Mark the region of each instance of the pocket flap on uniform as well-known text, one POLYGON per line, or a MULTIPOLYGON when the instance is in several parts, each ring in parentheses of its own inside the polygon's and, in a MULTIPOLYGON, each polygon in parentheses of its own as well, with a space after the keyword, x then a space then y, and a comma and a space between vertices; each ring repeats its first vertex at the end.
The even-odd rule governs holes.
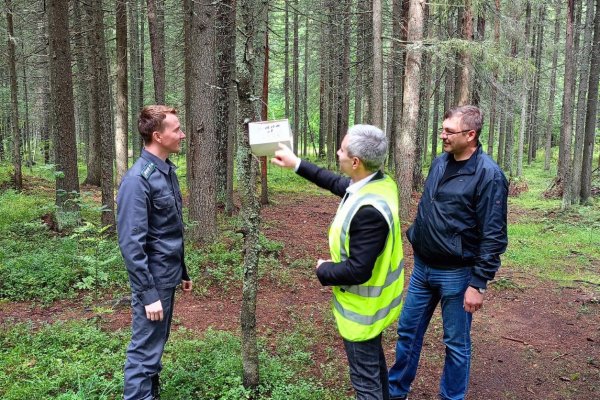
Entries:
POLYGON ((166 195, 168 196, 164 196, 153 198, 152 202, 155 208, 159 209, 163 209, 173 207, 175 204, 175 200, 173 196, 171 195, 166 195))

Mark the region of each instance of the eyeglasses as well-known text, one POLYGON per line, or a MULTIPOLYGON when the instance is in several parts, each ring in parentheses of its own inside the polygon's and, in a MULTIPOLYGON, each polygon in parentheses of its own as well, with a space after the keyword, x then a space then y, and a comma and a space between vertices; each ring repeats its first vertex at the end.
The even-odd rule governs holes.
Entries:
POLYGON ((442 127, 440 129, 440 136, 444 134, 448 137, 454 135, 462 133, 471 131, 471 129, 464 130, 456 132, 450 131, 442 127))

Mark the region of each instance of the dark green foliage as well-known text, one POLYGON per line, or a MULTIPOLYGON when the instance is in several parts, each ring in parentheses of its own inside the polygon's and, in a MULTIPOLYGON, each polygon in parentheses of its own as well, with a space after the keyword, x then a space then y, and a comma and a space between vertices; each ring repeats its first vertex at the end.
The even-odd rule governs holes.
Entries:
POLYGON ((102 399, 113 398, 122 391, 122 367, 126 337, 126 332, 108 335, 90 324, 78 323, 59 323, 52 325, 44 326, 36 332, 33 327, 21 324, 10 328, 0 327, 0 397, 4 399, 80 399, 87 398, 102 399))
MULTIPOLYGON (((190 244, 186 248, 186 265, 191 276, 195 281, 195 290, 201 292, 209 286, 214 284, 226 289, 232 284, 241 283, 243 276, 243 234, 236 230, 234 219, 230 228, 223 230, 216 242, 201 248, 194 248, 190 244)), ((277 258, 283 247, 281 243, 267 239, 264 235, 260 234, 259 241, 260 258, 259 263, 259 274, 268 266, 278 263, 277 258)))
POLYGON ((106 238, 91 224, 87 224, 75 230, 71 236, 59 236, 51 231, 42 218, 48 218, 52 205, 42 197, 8 191, 0 195, 0 277, 0 298, 14 300, 37 300, 47 303, 58 299, 74 297, 78 289, 85 290, 114 287, 128 283, 126 273, 114 238, 106 238))
MULTIPOLYGON (((124 352, 130 336, 127 330, 107 333, 90 323, 73 322, 45 325, 36 331, 32 326, 20 324, 12 327, 0 327, 0 398, 5 399, 81 399, 88 398, 99 399, 120 398, 122 391, 124 352)), ((199 339, 191 332, 182 329, 174 333, 166 349, 164 360, 165 367, 161 375, 163 399, 241 400, 248 398, 249 393, 242 385, 242 369, 239 339, 231 333, 209 330, 199 339)), ((320 400, 337 398, 312 379, 304 379, 296 373, 312 365, 311 357, 301 341, 294 339, 292 344, 274 356, 262 351, 260 355, 262 378, 259 390, 261 399, 284 400, 320 400)))

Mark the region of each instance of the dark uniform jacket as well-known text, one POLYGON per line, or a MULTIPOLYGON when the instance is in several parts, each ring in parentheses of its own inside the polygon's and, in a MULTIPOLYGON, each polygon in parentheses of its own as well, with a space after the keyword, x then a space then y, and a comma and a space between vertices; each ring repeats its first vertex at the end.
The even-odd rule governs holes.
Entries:
MULTIPOLYGON (((370 279, 377 258, 384 248, 389 231, 389 227, 385 219, 378 210, 371 206, 362 206, 353 217, 349 230, 350 240, 350 257, 340 263, 328 262, 322 263, 317 272, 317 276, 321 284, 329 286, 354 285, 365 283, 370 279)), ((297 172, 300 176, 341 197, 346 194, 346 190, 351 183, 350 178, 341 176, 304 160, 302 160, 297 172)), ((384 174, 378 171, 373 180, 383 178, 384 174)))
POLYGON ((182 206, 182 196, 175 172, 176 166, 169 160, 164 161, 143 149, 140 157, 126 174, 121 182, 117 197, 117 227, 120 247, 128 272, 132 292, 146 305, 150 304, 159 300, 157 289, 167 289, 176 287, 182 279, 189 280, 185 266, 184 257, 182 206))
POLYGON ((445 153, 433 161, 418 208, 416 219, 407 232, 407 237, 412 245, 415 254, 432 267, 450 268, 473 267, 470 285, 479 288, 486 288, 488 280, 493 279, 500 266, 500 256, 506 249, 508 241, 507 236, 507 203, 508 183, 502 171, 492 159, 486 154, 479 145, 476 151, 457 173, 443 179, 448 160, 452 155, 445 153))

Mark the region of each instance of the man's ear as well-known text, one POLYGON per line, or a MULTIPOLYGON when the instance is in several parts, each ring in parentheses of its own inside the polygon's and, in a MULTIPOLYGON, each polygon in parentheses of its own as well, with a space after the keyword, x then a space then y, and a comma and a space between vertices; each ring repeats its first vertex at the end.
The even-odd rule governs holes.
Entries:
POLYGON ((468 141, 476 141, 476 139, 477 135, 475 130, 471 130, 467 132, 468 137, 468 141))
POLYGON ((352 165, 353 169, 357 169, 359 166, 361 161, 360 160, 358 157, 353 157, 352 160, 352 165))
POLYGON ((160 134, 161 133, 157 131, 153 131, 152 134, 152 138, 154 142, 160 143, 162 140, 160 134))

